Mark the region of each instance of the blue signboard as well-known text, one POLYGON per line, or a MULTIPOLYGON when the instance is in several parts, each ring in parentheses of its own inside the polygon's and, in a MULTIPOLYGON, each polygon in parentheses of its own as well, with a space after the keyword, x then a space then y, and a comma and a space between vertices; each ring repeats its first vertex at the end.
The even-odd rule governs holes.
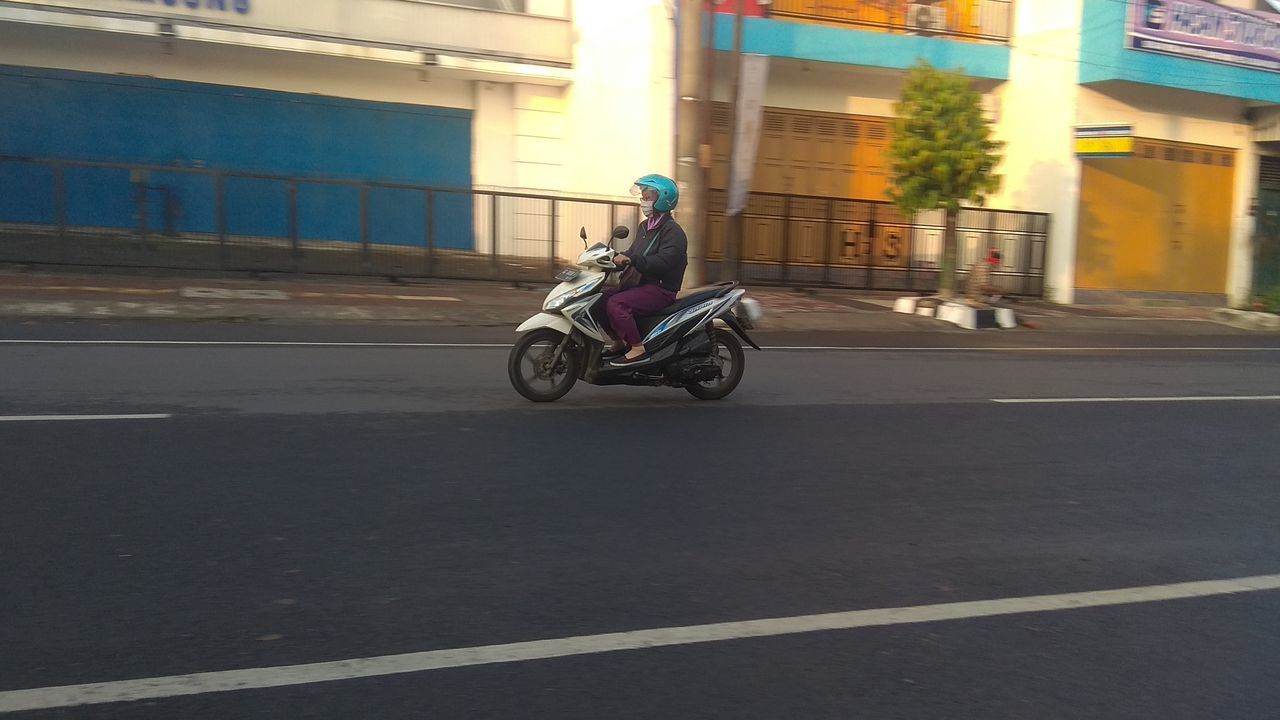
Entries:
POLYGON ((1203 0, 1132 0, 1128 31, 1128 46, 1133 49, 1270 71, 1280 71, 1280 16, 1268 13, 1246 11, 1203 0))
POLYGON ((196 11, 203 10, 231 13, 242 15, 249 15, 252 9, 251 0, 133 0, 136 4, 158 6, 196 11))

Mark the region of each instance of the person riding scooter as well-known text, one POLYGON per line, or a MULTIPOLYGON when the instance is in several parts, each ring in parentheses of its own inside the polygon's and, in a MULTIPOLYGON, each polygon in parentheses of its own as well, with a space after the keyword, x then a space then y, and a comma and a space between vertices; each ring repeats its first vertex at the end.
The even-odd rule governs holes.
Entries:
POLYGON ((649 359, 635 317, 659 312, 674 302, 681 288, 687 264, 687 235, 671 214, 679 202, 679 191, 675 182, 664 176, 653 174, 639 178, 634 184, 633 193, 639 195, 645 219, 641 221, 635 240, 628 252, 615 256, 614 263, 623 269, 619 287, 606 289, 602 294, 606 295, 607 330, 613 341, 607 352, 616 359, 610 364, 617 367, 642 364, 649 359))

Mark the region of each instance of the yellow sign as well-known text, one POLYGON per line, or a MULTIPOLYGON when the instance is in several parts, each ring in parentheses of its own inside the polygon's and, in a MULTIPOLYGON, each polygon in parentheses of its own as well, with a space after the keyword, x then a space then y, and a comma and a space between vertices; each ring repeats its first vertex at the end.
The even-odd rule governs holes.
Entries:
POLYGON ((1080 156, 1095 155, 1128 155, 1133 154, 1136 140, 1132 137, 1076 137, 1075 142, 1075 153, 1080 156))

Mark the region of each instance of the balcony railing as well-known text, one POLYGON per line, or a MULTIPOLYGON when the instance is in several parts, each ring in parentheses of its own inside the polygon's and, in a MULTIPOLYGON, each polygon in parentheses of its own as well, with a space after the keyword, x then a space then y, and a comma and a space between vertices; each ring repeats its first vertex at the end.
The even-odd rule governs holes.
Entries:
POLYGON ((1007 42, 1011 36, 1012 0, 774 0, 771 13, 774 18, 843 25, 884 32, 943 37, 954 39, 996 42, 1007 42))
POLYGON ((521 13, 563 18, 568 17, 568 6, 569 0, 427 0, 432 3, 506 12, 521 13))

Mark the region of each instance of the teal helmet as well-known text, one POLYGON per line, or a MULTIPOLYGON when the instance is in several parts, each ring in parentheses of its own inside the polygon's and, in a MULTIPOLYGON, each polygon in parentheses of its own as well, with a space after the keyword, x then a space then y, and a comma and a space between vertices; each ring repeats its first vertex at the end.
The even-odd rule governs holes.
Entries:
POLYGON ((654 204, 654 211, 661 213, 668 213, 675 209, 679 201, 679 190, 675 182, 670 178, 656 174, 648 174, 635 181, 632 191, 635 195, 641 194, 646 187, 657 192, 658 197, 654 204))

